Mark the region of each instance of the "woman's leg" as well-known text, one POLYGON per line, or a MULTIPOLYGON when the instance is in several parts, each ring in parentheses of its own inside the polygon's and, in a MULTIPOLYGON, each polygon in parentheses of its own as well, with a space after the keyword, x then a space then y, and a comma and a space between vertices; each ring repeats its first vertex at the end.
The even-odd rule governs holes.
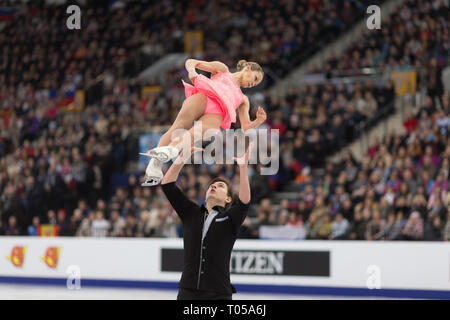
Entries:
POLYGON ((168 146, 175 146, 181 143, 190 139, 190 145, 193 146, 195 137, 196 141, 200 139, 203 140, 205 132, 208 130, 216 130, 216 131, 220 130, 220 126, 223 120, 223 116, 220 114, 216 114, 210 113, 212 114, 206 114, 202 116, 197 121, 195 125, 191 127, 191 129, 184 134, 190 136, 184 136, 182 140, 181 139, 173 140, 168 146), (194 136, 195 131, 197 131, 197 134, 201 132, 201 136, 197 137, 194 136), (201 125, 201 129, 196 129, 196 125, 201 125))
MULTIPOLYGON (((155 151, 162 147, 167 147, 170 143, 171 147, 175 145, 180 141, 172 142, 172 133, 177 129, 186 129, 192 126, 193 122, 198 119, 205 122, 206 126, 206 130, 215 126, 217 121, 218 123, 217 128, 219 128, 223 118, 221 115, 206 115, 211 117, 203 118, 202 114, 205 110, 207 101, 206 95, 202 93, 198 93, 188 98, 184 101, 181 109, 174 123, 171 127, 161 138, 158 144, 158 148, 148 151, 152 158, 147 166, 143 186, 150 186, 158 184, 161 180, 163 176, 161 168, 163 163, 179 153, 175 147, 168 154, 155 151), (175 149, 176 153, 173 153, 175 149), (219 121, 217 118, 219 116, 219 121)), ((192 139, 193 137, 193 127, 189 132, 192 132, 192 139)), ((203 135, 204 130, 202 130, 203 135)))
POLYGON ((207 99, 205 93, 197 93, 185 99, 179 112, 174 122, 170 128, 160 139, 158 143, 158 147, 166 146, 170 144, 172 136, 173 131, 177 129, 187 129, 191 127, 195 120, 199 119, 203 114, 206 107, 207 99))

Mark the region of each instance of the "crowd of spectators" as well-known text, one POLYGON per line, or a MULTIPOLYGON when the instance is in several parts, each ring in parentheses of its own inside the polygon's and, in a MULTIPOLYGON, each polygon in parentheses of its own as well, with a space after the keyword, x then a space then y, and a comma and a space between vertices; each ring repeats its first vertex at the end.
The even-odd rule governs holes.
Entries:
MULTIPOLYGON (((30 224, 33 215, 39 216, 42 221, 47 221, 47 210, 63 209, 72 213, 79 198, 85 198, 90 206, 95 206, 98 199, 108 199, 112 196, 111 181, 112 174, 126 172, 127 164, 138 159, 138 137, 145 124, 164 125, 176 116, 180 99, 175 95, 169 98, 163 94, 156 97, 151 112, 145 109, 151 101, 139 103, 138 95, 132 93, 121 81, 113 85, 100 104, 87 106, 82 113, 56 112, 51 99, 39 96, 38 92, 23 90, 26 102, 15 104, 12 112, 4 108, 0 149, 0 178, 5 206, 3 218, 14 212, 21 226, 30 224), (169 100, 171 107, 169 112, 163 108, 169 100), (159 112, 154 112, 155 106, 159 112)), ((279 190, 290 181, 301 181, 301 170, 307 164, 319 166, 327 153, 337 148, 341 140, 350 141, 354 132, 353 125, 365 119, 374 119, 374 115, 387 106, 387 102, 392 100, 394 95, 392 85, 380 89, 369 83, 363 87, 358 84, 354 86, 314 86, 302 88, 299 92, 292 88, 287 96, 281 99, 262 95, 254 98, 264 105, 272 119, 266 124, 267 128, 280 130, 281 141, 280 150, 282 155, 279 174, 268 181, 255 182, 254 190, 264 190, 254 194, 255 203, 271 189, 279 190), (368 96, 367 100, 360 99, 362 95, 368 96)))
POLYGON ((258 207, 256 217, 247 219, 245 227, 242 231, 242 237, 257 238, 260 225, 290 225, 305 228, 306 239, 373 240, 450 240, 450 184, 448 183, 450 168, 450 95, 446 93, 442 95, 443 107, 439 109, 433 106, 431 96, 427 97, 424 105, 415 113, 411 110, 404 122, 404 134, 399 134, 392 129, 382 140, 375 138, 361 162, 356 161, 348 150, 340 163, 328 162, 325 167, 324 174, 320 176, 311 176, 310 172, 302 173, 303 180, 299 185, 298 201, 281 200, 280 205, 273 204, 269 198, 264 198, 258 207))
POLYGON ((449 2, 444 0, 423 1, 405 0, 395 11, 392 15, 384 21, 380 30, 366 30, 364 36, 351 44, 340 56, 332 56, 326 63, 314 71, 325 72, 329 77, 359 75, 363 73, 364 68, 372 68, 383 74, 385 78, 389 78, 392 71, 417 71, 418 82, 426 81, 428 94, 434 99, 440 99, 444 91, 441 80, 442 70, 448 63, 450 47, 450 9, 449 2))
MULTIPOLYGON (((122 9, 117 5, 116 13, 95 21, 89 18, 104 13, 101 6, 92 8, 83 19, 90 22, 81 42, 71 41, 64 44, 66 31, 61 29, 49 38, 32 37, 40 49, 30 52, 23 37, 27 30, 46 30, 65 14, 54 7, 31 10, 31 17, 24 12, 18 15, 18 32, 8 25, 0 42, 9 44, 2 47, 2 56, 10 59, 0 66, 0 113, 0 235, 35 234, 41 224, 58 225, 60 235, 83 236, 120 236, 171 237, 182 236, 180 222, 158 188, 141 188, 138 174, 130 176, 127 186, 111 190, 111 176, 115 173, 124 173, 129 163, 137 160, 139 135, 146 126, 160 126, 171 124, 185 95, 179 86, 141 99, 139 89, 123 74, 103 90, 102 101, 86 105, 82 113, 63 112, 59 107, 53 89, 63 86, 82 86, 109 68, 117 65, 144 43, 156 50, 155 57, 181 48, 166 49, 158 36, 179 35, 177 20, 166 19, 171 12, 170 1, 162 1, 154 10, 122 9), (74 55, 84 43, 94 43, 94 48, 81 49, 80 57, 74 55), (151 33, 145 31, 151 21, 159 32, 151 33), (130 21, 141 21, 136 28, 129 29, 130 21), (28 55, 29 64, 16 59, 28 55), (109 37, 97 36, 99 29, 109 37), (41 64, 40 60, 48 57, 50 61, 41 64), (68 51, 59 51, 65 44, 68 51)), ((388 81, 381 87, 370 82, 339 85, 312 85, 300 88, 292 87, 284 97, 271 96, 264 90, 251 96, 252 105, 262 105, 268 112, 267 128, 280 129, 280 170, 276 176, 260 175, 261 165, 250 167, 253 208, 240 237, 258 237, 258 226, 265 224, 304 226, 308 238, 359 239, 418 239, 409 234, 419 231, 418 221, 437 235, 435 224, 440 226, 441 234, 448 234, 449 226, 443 231, 447 218, 448 197, 442 199, 440 208, 435 191, 444 176, 448 178, 448 95, 428 88, 428 96, 422 109, 415 115, 410 115, 405 123, 407 134, 398 137, 393 134, 372 146, 362 163, 356 163, 349 154, 341 164, 324 163, 325 156, 353 138, 355 125, 362 122, 376 123, 381 111, 388 107, 394 98, 393 83, 388 81), (292 181, 297 182, 301 190, 298 203, 283 199, 280 205, 271 202, 270 195, 292 181), (401 236, 389 238, 378 234, 382 224, 388 227, 393 218, 401 236), (319 178, 311 176, 310 166, 326 167, 326 174, 319 178), (426 201, 426 211, 412 206, 426 201), (440 221, 429 213, 430 209, 438 214, 440 221), (404 183, 409 175, 412 182, 404 183)), ((200 203, 204 200, 206 182, 218 175, 226 175, 237 187, 238 175, 233 165, 187 166, 179 182, 180 187, 193 199, 200 203)), ((222 24, 230 33, 229 39, 240 38, 240 47, 254 48, 248 40, 254 29, 246 39, 241 31, 258 17, 258 10, 246 2, 235 1, 241 11, 228 7, 223 0, 208 8, 214 12, 223 6, 220 17, 233 22, 229 25, 222 24)), ((281 1, 288 7, 306 13, 311 25, 317 24, 316 17, 326 17, 322 10, 342 5, 341 13, 357 18, 354 1, 330 2, 306 1, 297 7, 290 1, 281 1)), ((272 8, 273 1, 261 1, 256 5, 259 9, 272 11, 268 34, 278 39, 278 18, 291 12, 272 8)), ((175 12, 186 13, 188 27, 204 25, 208 20, 193 7, 186 11, 183 3, 172 6, 175 12)), ((206 53, 232 66, 235 62, 231 54, 226 57, 205 39, 206 53)), ((433 13, 424 25, 439 31, 442 20, 433 13)), ((379 50, 396 42, 392 38, 373 38, 379 50)), ((426 56, 441 66, 440 50, 429 50, 434 56, 426 56)), ((430 34, 429 43, 445 43, 446 37, 430 34)), ((235 57, 254 57, 246 50, 235 53, 235 57)), ((448 25, 444 24, 442 35, 448 34, 448 25)), ((431 8, 421 1, 417 8, 431 8)), ((195 1, 201 7, 209 2, 195 1)), ((448 190, 440 185, 442 194, 448 190)), ((435 71, 427 66, 430 75, 435 71)), ((435 85, 440 88, 440 77, 435 85)))
POLYGON ((34 89, 44 88, 58 90, 65 85, 83 88, 92 83, 106 71, 113 72, 118 76, 134 77, 136 72, 168 53, 184 51, 184 35, 190 31, 203 31, 203 58, 223 61, 228 64, 232 64, 244 57, 258 62, 282 77, 293 67, 324 46, 364 16, 366 3, 374 4, 372 0, 351 1, 347 0, 331 1, 302 0, 254 1, 234 0, 206 1, 202 0, 188 1, 111 1, 103 0, 90 2, 88 7, 81 6, 81 29, 70 30, 66 26, 66 5, 47 5, 43 0, 11 5, 15 9, 14 18, 5 25, 0 36, 2 64, 0 64, 0 84, 7 86, 32 85, 34 89), (141 61, 143 51, 146 61, 141 61), (136 68, 136 61, 142 62, 136 68))
MULTIPOLYGON (((367 130, 381 119, 393 112, 394 83, 390 81, 392 72, 416 70, 416 88, 424 86, 434 103, 443 104, 441 98, 444 92, 442 77, 442 71, 448 64, 448 53, 450 49, 449 3, 441 0, 429 1, 411 1, 407 0, 395 10, 391 17, 383 21, 383 27, 379 30, 367 30, 362 38, 354 43, 340 56, 333 56, 322 66, 311 71, 325 74, 327 78, 343 76, 359 76, 365 68, 372 68, 383 80, 375 84, 371 79, 363 83, 331 85, 312 85, 299 88, 291 87, 285 97, 270 96, 264 91, 251 94, 253 106, 261 105, 267 110, 270 128, 280 129, 281 134, 285 133, 289 143, 282 144, 282 149, 289 148, 289 144, 295 145, 296 157, 299 163, 305 162, 323 167, 325 155, 342 148, 356 136, 360 134, 360 129, 367 130)), ((188 77, 185 71, 174 68, 170 72, 167 82, 169 96, 162 95, 154 99, 158 105, 170 105, 174 96, 183 97, 183 88, 179 79, 188 77)), ((227 60, 230 66, 234 65, 234 60, 227 60)), ((147 109, 153 109, 149 100, 147 109)), ((301 168, 300 164, 295 164, 296 168, 301 168)))
MULTIPOLYGON (((298 1, 288 0, 264 1, 230 1, 222 0, 211 6, 206 6, 206 12, 217 19, 203 19, 196 28, 202 30, 209 30, 205 34, 205 60, 217 60, 222 61, 228 65, 233 65, 243 57, 250 61, 257 61, 264 68, 268 68, 278 77, 283 77, 294 67, 335 39, 345 31, 350 29, 355 23, 364 17, 366 7, 371 4, 379 4, 383 1, 352 1, 344 0, 332 1, 302 0, 298 1)), ((194 18, 201 7, 192 8, 194 18)), ((269 79, 268 85, 275 79, 269 79)))
MULTIPOLYGON (((283 200, 278 204, 270 200, 270 177, 259 174, 262 165, 250 167, 253 207, 240 232, 240 238, 259 238, 259 227, 263 225, 289 225, 304 228, 307 239, 404 240, 450 240, 450 187, 447 179, 450 169, 450 97, 447 93, 442 96, 444 103, 442 109, 435 108, 428 97, 424 105, 415 113, 411 110, 404 122, 404 134, 399 134, 392 130, 381 140, 375 138, 362 161, 358 163, 348 151, 340 163, 326 162, 323 175, 313 176, 306 166, 302 171, 298 183, 298 201, 283 200)), ((28 176, 25 185, 20 184, 18 189, 9 181, 0 201, 2 212, 2 234, 33 234, 40 223, 59 225, 60 235, 101 236, 180 237, 182 233, 180 221, 159 188, 141 188, 137 177, 131 174, 127 186, 117 188, 109 201, 99 199, 92 205, 82 198, 77 201, 71 215, 62 207, 56 209, 42 210, 44 202, 63 201, 53 194, 40 190, 40 184, 35 184, 33 176, 28 176), (19 208, 25 209, 29 216, 16 214, 19 208), (29 226, 26 231, 19 229, 26 222, 29 226)), ((222 175, 230 179, 236 191, 239 183, 236 167, 232 165, 215 165, 209 166, 187 165, 180 178, 179 186, 190 198, 200 204, 204 201, 206 184, 213 176, 222 175)), ((52 176, 45 178, 44 188, 53 181, 64 184, 64 162, 58 171, 53 165, 52 176)))
POLYGON ((394 111, 393 104, 395 94, 393 82, 388 82, 380 87, 371 80, 367 81, 348 84, 305 85, 299 88, 293 87, 289 88, 288 93, 283 97, 271 96, 260 94, 253 96, 252 102, 256 105, 264 105, 268 115, 267 127, 271 129, 278 129, 281 137, 279 150, 283 150, 282 162, 289 166, 297 173, 306 164, 316 167, 323 167, 325 157, 344 147, 360 133, 359 129, 361 125, 365 125, 364 129, 366 130, 394 111), (292 153, 285 152, 290 149, 292 153))
POLYGON ((46 89, 52 90, 56 96, 59 90, 67 86, 78 88, 84 88, 109 69, 122 66, 127 58, 134 55, 144 44, 149 42, 150 31, 144 33, 141 18, 142 13, 136 5, 130 6, 126 12, 124 8, 115 9, 101 4, 105 1, 94 1, 88 8, 81 8, 81 28, 71 30, 65 25, 69 16, 64 5, 49 5, 44 1, 23 2, 17 9, 13 19, 5 24, 0 35, 1 50, 0 82, 3 86, 15 88, 22 87, 29 85, 35 90, 46 89))

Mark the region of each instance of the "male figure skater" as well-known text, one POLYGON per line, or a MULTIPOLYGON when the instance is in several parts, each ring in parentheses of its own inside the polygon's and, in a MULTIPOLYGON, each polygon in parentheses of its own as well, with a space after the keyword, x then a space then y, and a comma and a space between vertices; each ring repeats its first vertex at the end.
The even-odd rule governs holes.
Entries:
MULTIPOLYGON (((237 292, 230 282, 230 257, 239 229, 245 218, 250 204, 250 190, 247 169, 249 154, 252 144, 241 159, 233 158, 238 162, 240 175, 239 197, 233 206, 231 185, 225 178, 215 178, 209 184, 206 194, 205 205, 200 206, 188 199, 186 195, 174 184, 184 164, 182 153, 174 162, 165 174, 161 184, 162 189, 171 204, 181 219, 183 226, 184 260, 184 265, 177 298, 179 300, 232 300, 232 293, 237 292)), ((200 149, 192 148, 194 152, 200 149)))

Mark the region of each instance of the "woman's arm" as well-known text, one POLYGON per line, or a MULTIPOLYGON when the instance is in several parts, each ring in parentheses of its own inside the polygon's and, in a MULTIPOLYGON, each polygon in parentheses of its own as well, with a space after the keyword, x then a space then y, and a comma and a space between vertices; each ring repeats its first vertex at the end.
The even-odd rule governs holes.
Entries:
POLYGON ((244 132, 246 131, 250 123, 249 110, 250 105, 249 104, 249 100, 247 96, 244 96, 244 101, 238 108, 239 119, 241 124, 241 127, 244 132))
POLYGON ((214 61, 210 62, 194 59, 187 59, 185 63, 186 70, 190 73, 190 78, 192 81, 191 74, 194 78, 197 74, 198 75, 195 70, 195 68, 196 68, 215 74, 219 72, 223 72, 228 71, 228 67, 223 63, 218 61, 214 61))
POLYGON ((265 111, 259 105, 257 112, 257 118, 253 121, 250 120, 249 112, 250 108, 250 105, 249 100, 247 96, 244 96, 244 101, 238 108, 238 112, 242 130, 245 132, 249 129, 255 128, 265 122, 267 116, 266 115, 265 111))

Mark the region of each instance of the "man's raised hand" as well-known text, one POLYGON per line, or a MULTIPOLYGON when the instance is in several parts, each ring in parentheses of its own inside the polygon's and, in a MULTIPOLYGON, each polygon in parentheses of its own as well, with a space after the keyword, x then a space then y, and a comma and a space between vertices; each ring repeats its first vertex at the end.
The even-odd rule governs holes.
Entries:
POLYGON ((254 141, 250 142, 248 147, 245 153, 242 157, 233 157, 233 160, 235 160, 239 166, 247 166, 248 164, 249 157, 250 151, 253 147, 254 143, 252 142, 254 141))

